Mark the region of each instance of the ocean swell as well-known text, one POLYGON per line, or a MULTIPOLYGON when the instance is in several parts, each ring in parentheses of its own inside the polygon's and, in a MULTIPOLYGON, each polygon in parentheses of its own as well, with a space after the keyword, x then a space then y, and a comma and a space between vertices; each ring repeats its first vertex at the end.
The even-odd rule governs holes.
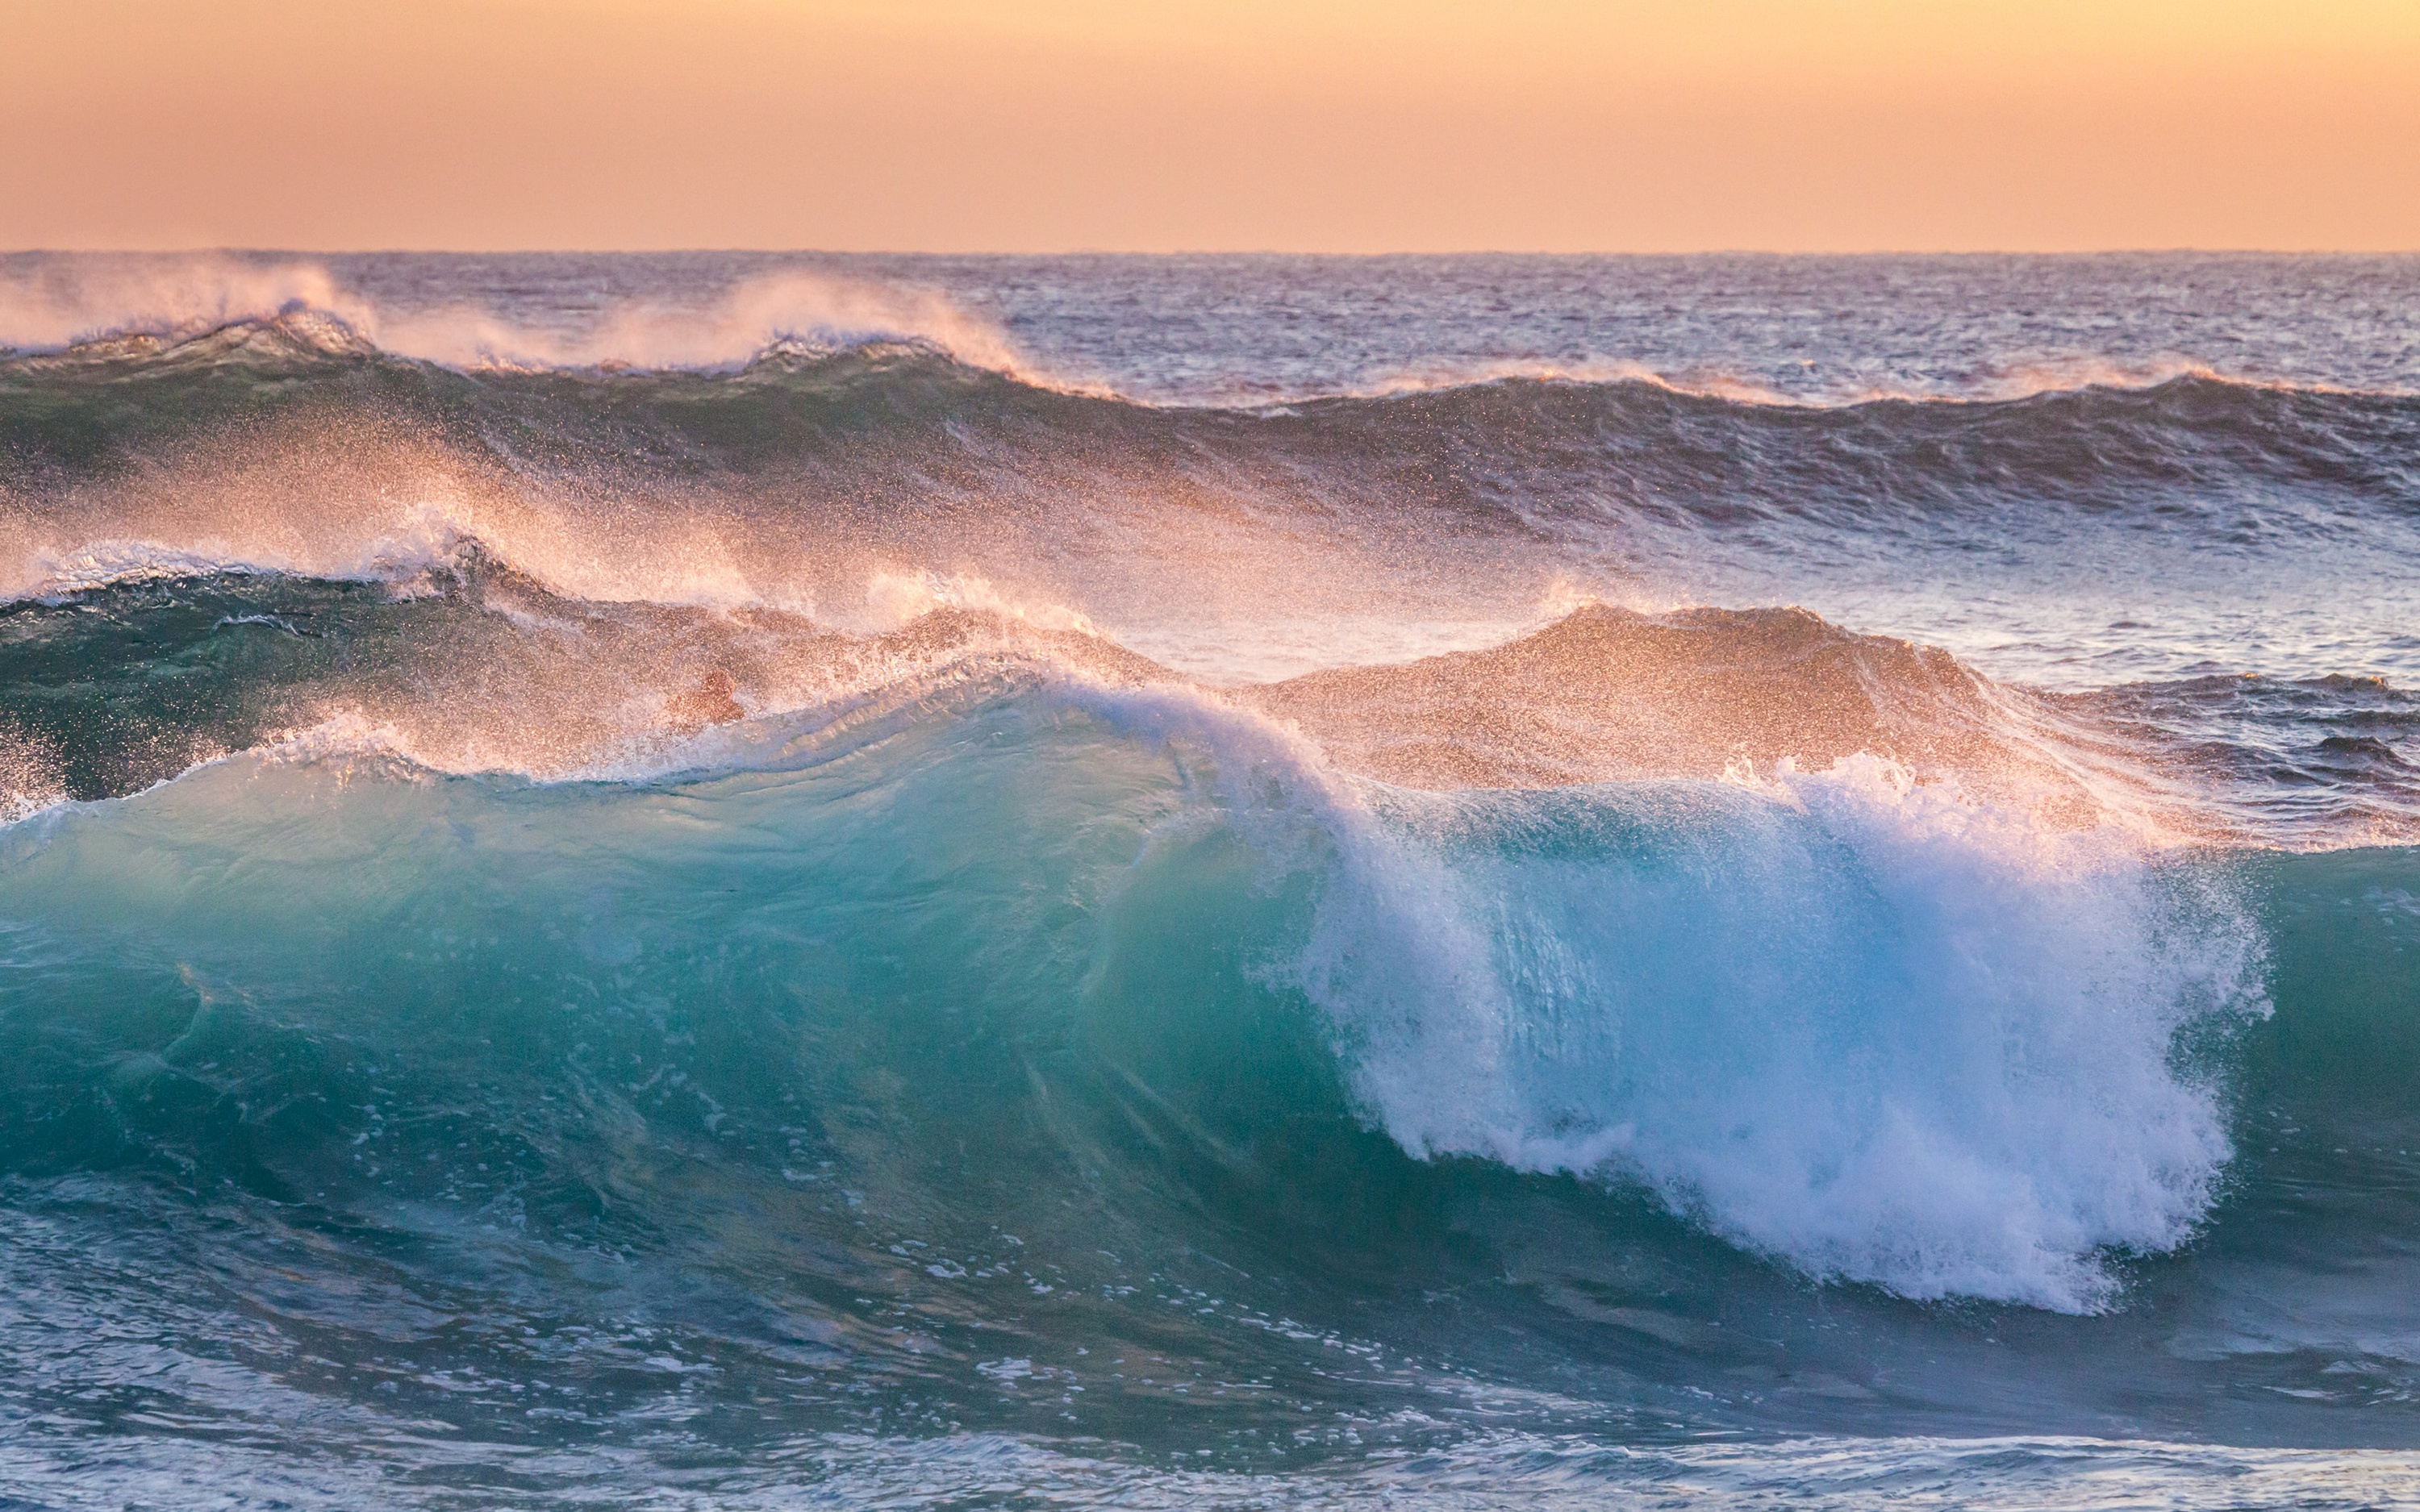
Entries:
POLYGON ((2420 1220, 2420 412, 2403 378, 2403 264, 1160 259, 277 258, 1 259, 0 548, 0 1477, 52 1501, 162 1495, 167 1444, 211 1482, 334 1503, 983 1496, 980 1467, 1090 1501, 1373 1502, 1540 1485, 1577 1504, 1730 1490, 1891 1499, 2006 1470, 2008 1498, 2102 1485, 2222 1504, 2257 1473, 2321 1501, 2353 1484, 2247 1445, 2420 1445, 2411 1234, 2420 1220))
MULTIPOLYGON (((1059 674, 1028 693, 997 684, 918 685, 877 721, 796 716, 665 761, 777 771, 904 737, 947 751, 963 723, 994 730, 1013 783, 1044 782, 1072 833, 1176 805, 1160 825, 1238 825, 1276 875, 1311 866, 1310 911, 1266 926, 1299 953, 1271 969, 1324 1010, 1368 1115, 1414 1155, 1481 1154, 1522 1169, 1634 1180, 1718 1232, 1815 1275, 1871 1282, 1911 1297, 1984 1296, 2076 1311, 2106 1306, 2116 1284, 2103 1254, 2169 1250, 2192 1234, 2230 1151, 2214 1087, 2174 1057, 2180 1033, 2260 1010, 2257 937, 2223 887, 2148 857, 2115 831, 2066 829, 1929 786, 1869 756, 1761 780, 1635 783, 1428 795, 1335 772, 1314 748, 1215 696, 1059 674), (1120 800, 1094 794, 1057 752, 1095 718, 1116 736, 1198 750, 1210 810, 1156 781, 1120 800), (1054 708, 1092 712, 1053 734, 1054 708)), ((386 757, 393 733, 331 731, 271 752, 311 772, 386 757)), ((212 827, 258 825, 243 785, 211 779, 212 827)), ((829 822, 807 794, 777 788, 755 801, 800 807, 772 822, 811 834, 829 822)), ((908 838, 877 831, 849 843, 884 847, 908 838)), ((623 807, 609 787, 578 806, 623 807)))
POLYGON ((0 270, 0 352, 44 354, 53 363, 130 353, 228 356, 246 351, 273 358, 279 347, 334 356, 368 350, 467 370, 737 368, 775 348, 829 349, 885 340, 920 342, 978 367, 1024 371, 1005 333, 959 309, 939 291, 795 270, 747 279, 703 301, 624 301, 575 331, 513 321, 472 303, 391 309, 342 285, 323 266, 305 262, 263 263, 208 257, 123 255, 107 258, 21 264, 0 270))

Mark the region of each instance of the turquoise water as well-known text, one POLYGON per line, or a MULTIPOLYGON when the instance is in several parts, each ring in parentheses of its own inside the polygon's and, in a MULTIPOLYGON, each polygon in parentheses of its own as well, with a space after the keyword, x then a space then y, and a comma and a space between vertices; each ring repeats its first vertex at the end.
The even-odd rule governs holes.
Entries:
POLYGON ((927 346, 783 355, 730 372, 493 371, 299 335, 293 316, 192 343, 18 357, 0 384, 16 596, 0 617, 0 1494, 22 1505, 2366 1505, 2420 1498, 2412 1239, 2420 1198, 2420 890, 2403 671, 2412 401, 2195 378, 2013 400, 1794 410, 1616 380, 1494 383, 1284 411, 1154 408, 1004 378, 927 346), (1680 534, 1707 561, 1889 609, 1871 622, 1660 602, 1622 572, 1680 534), (2030 651, 1889 623, 1955 598, 1959 621, 2028 625, 2030 651), (1453 466, 1373 503, 1421 446, 1453 466), (2017 608, 1919 579, 1952 562, 2017 608), (2259 596, 2215 592, 2269 563, 2259 596))

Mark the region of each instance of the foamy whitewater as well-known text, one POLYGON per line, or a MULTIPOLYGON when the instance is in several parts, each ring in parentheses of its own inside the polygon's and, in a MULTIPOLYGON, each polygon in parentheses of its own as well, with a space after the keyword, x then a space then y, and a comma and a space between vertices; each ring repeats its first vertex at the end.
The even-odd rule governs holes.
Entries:
POLYGON ((2420 1493, 2420 258, 1010 258, 251 255, 0 256, 0 1504, 11 1506, 2371 1506, 2420 1493))

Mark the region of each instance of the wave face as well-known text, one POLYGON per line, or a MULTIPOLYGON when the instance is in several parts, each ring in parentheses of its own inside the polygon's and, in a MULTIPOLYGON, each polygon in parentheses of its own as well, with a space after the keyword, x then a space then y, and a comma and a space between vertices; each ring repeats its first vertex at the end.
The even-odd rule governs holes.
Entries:
POLYGON ((2411 1233, 2420 1170, 2420 706, 2412 696, 2420 418, 2408 337, 2420 264, 2391 260, 773 259, 769 258, 0 258, 0 1487, 34 1505, 126 1505, 204 1481, 228 1504, 1615 1505, 1675 1496, 1876 1504, 1920 1485, 1977 1504, 2381 1504, 2420 1496, 2411 1233))

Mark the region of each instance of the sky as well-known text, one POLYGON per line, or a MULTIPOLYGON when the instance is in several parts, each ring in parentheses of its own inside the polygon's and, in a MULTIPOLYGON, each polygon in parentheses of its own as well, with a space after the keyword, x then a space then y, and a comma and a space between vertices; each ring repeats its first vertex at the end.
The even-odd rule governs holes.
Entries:
POLYGON ((1450 251, 2420 249, 2420 0, 0 0, 0 247, 23 248, 1102 250, 1450 251))

